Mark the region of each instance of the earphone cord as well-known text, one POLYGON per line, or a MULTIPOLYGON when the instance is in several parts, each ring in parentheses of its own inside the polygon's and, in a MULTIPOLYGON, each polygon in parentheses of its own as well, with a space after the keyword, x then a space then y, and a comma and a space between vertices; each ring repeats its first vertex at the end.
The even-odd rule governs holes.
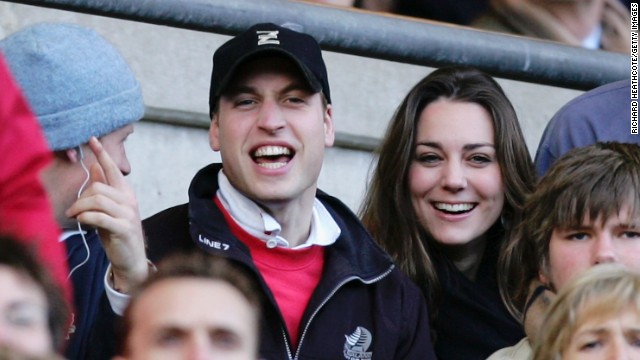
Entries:
MULTIPOLYGON (((90 250, 83 230, 79 221, 77 221, 78 230, 82 238, 86 251, 86 256, 84 260, 73 268, 69 273, 67 280, 71 278, 72 274, 78 269, 87 263, 90 257, 90 250)), ((77 194, 77 198, 80 198, 80 196, 90 179, 90 175, 88 170, 83 160, 84 158, 81 145, 78 149, 79 149, 80 161, 81 166, 86 176, 84 181, 79 189, 77 194)))

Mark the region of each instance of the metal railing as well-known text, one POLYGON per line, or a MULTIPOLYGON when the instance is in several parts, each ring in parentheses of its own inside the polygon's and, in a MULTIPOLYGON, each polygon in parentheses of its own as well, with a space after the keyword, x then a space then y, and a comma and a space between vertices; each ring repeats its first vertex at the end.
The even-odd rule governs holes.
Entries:
MULTIPOLYGON (((343 9, 285 0, 5 0, 3 1, 45 7, 206 32, 234 35, 259 22, 287 23, 294 22, 303 27, 305 32, 315 37, 325 50, 399 62, 434 67, 456 64, 473 66, 496 77, 581 90, 588 90, 594 87, 628 77, 630 62, 629 56, 603 51, 594 51, 538 40, 482 31, 459 26, 351 9, 343 9)), ((147 107, 144 118, 149 121, 207 129, 209 120, 206 114, 147 107)), ((336 137, 336 146, 353 150, 372 151, 380 140, 372 137, 338 133, 336 137)))
POLYGON ((516 80, 583 90, 628 77, 630 58, 624 55, 602 51, 594 51, 543 41, 475 30, 464 27, 363 11, 336 8, 283 0, 4 0, 11 2, 40 6, 187 29, 231 35, 241 32, 257 22, 272 22, 277 23, 294 22, 302 26, 305 32, 315 37, 326 50, 400 62, 435 67, 451 64, 464 64, 476 67, 494 76, 516 80))

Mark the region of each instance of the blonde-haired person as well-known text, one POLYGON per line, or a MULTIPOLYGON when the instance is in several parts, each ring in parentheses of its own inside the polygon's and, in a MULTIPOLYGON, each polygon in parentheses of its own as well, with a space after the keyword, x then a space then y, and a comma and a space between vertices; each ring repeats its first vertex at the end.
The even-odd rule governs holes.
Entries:
POLYGON ((615 359, 640 359, 640 274, 631 272, 618 265, 604 265, 594 267, 569 283, 559 292, 544 319, 543 326, 546 331, 540 334, 534 346, 534 360, 615 359))

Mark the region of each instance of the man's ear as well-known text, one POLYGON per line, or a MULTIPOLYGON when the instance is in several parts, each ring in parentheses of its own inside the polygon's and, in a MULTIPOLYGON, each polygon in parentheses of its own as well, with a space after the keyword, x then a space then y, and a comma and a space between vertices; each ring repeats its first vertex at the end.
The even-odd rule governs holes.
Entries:
POLYGON ((209 132, 209 140, 211 149, 215 151, 219 151, 220 149, 219 132, 219 118, 216 112, 211 117, 211 122, 209 132))
POLYGON ((324 111, 324 129, 325 147, 329 147, 333 146, 335 139, 335 130, 333 122, 332 107, 329 103, 324 111))
POLYGON ((72 163, 76 163, 82 160, 81 152, 80 151, 80 147, 76 147, 60 151, 63 152, 66 159, 72 163))

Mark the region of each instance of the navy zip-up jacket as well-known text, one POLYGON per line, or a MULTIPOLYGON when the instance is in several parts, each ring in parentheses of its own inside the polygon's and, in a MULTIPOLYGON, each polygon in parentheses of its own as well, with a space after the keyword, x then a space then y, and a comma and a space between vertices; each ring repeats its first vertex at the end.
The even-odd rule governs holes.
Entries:
POLYGON ((340 201, 319 191, 317 195, 342 230, 337 242, 325 249, 325 265, 322 277, 302 318, 298 349, 292 349, 284 321, 271 292, 260 275, 246 246, 234 237, 222 213, 213 200, 218 189, 217 173, 222 168, 220 164, 212 164, 201 170, 193 180, 189 190, 189 203, 170 208, 147 219, 143 223, 148 242, 148 256, 154 263, 172 253, 198 248, 237 261, 250 269, 261 285, 266 298, 262 323, 260 356, 265 359, 390 359, 435 359, 430 333, 426 301, 418 288, 394 266, 389 256, 375 244, 354 214, 340 201))
POLYGON ((89 341, 91 330, 98 315, 100 300, 104 293, 104 279, 109 263, 100 239, 96 230, 91 230, 86 233, 85 237, 89 251, 89 258, 87 259, 87 250, 80 234, 71 236, 64 241, 68 260, 69 268, 73 269, 86 260, 87 262, 76 269, 71 276, 74 292, 74 308, 70 338, 65 349, 65 357, 70 360, 86 360, 87 348, 91 346, 89 341))

